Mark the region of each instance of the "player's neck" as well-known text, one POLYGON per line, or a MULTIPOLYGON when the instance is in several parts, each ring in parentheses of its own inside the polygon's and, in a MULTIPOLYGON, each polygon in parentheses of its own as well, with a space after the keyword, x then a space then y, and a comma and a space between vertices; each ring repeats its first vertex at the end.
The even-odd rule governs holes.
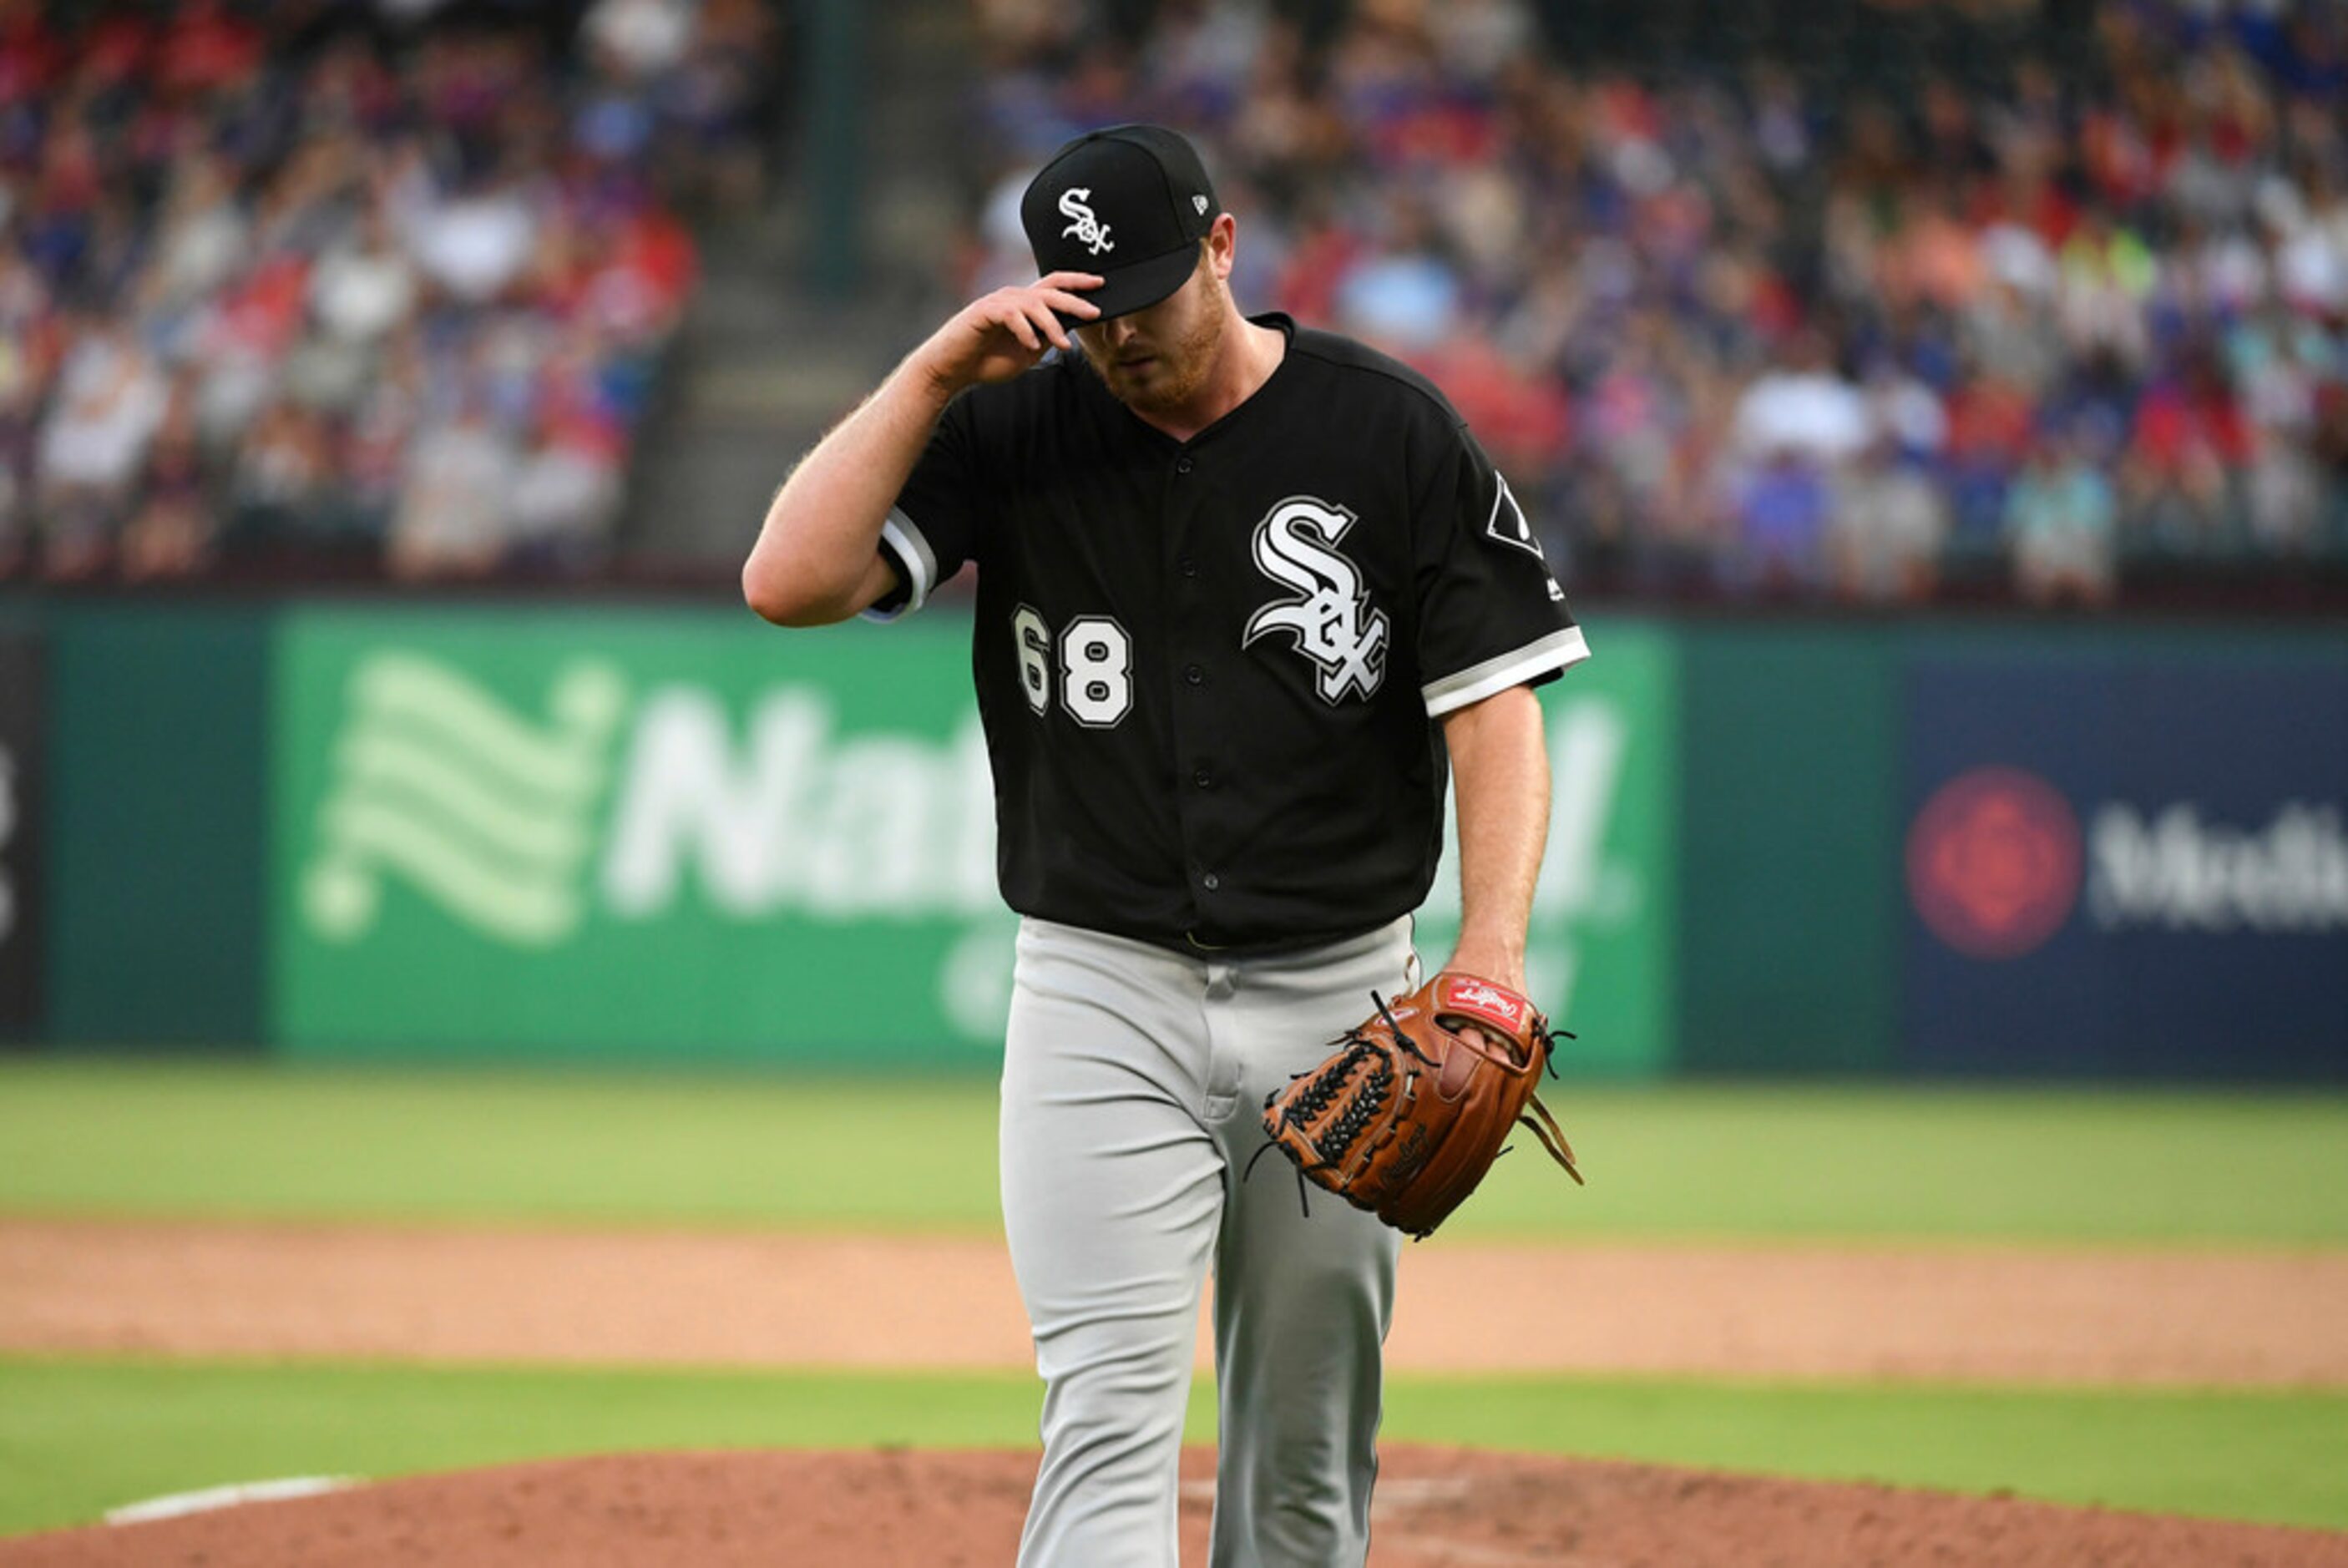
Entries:
POLYGON ((1263 387, 1283 359, 1287 346, 1287 335, 1277 328, 1257 325, 1239 315, 1234 307, 1214 366, 1196 395, 1176 409, 1132 409, 1138 418, 1179 442, 1186 442, 1231 413, 1263 387))

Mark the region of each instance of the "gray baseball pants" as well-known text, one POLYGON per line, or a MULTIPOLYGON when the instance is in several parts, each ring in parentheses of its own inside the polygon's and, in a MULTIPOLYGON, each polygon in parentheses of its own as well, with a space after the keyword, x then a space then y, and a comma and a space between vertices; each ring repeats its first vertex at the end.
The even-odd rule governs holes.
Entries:
POLYGON ((1332 1040, 1369 1014, 1373 989, 1390 997, 1417 980, 1407 918, 1355 939, 1298 954, 1224 961, 1030 918, 1020 928, 1002 1090, 1001 1177, 1006 1236, 1046 1387, 1042 1422, 1044 1454, 1021 1547, 1020 1568, 1177 1568, 1177 1470, 1202 1286, 1212 1267, 1220 1410, 1212 1568, 1358 1568, 1366 1556, 1381 1398, 1381 1347, 1391 1315, 1398 1235, 1369 1215, 1315 1188, 1306 1215, 1292 1165, 1272 1153, 1243 1184, 1242 1171, 1264 1142, 1259 1118, 1265 1096, 1326 1056, 1332 1040))

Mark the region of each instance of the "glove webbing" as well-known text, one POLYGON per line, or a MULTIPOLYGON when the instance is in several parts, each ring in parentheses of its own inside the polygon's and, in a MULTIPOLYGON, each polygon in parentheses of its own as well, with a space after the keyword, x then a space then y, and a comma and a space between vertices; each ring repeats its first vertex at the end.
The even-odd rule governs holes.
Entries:
MULTIPOLYGON (((1355 1068, 1366 1061, 1374 1065, 1365 1084, 1341 1117, 1317 1138, 1305 1139, 1314 1156, 1314 1169, 1342 1164, 1365 1130, 1367 1121, 1382 1109, 1395 1081, 1384 1048, 1356 1027, 1340 1039, 1349 1048, 1312 1072, 1313 1081, 1299 1092, 1296 1101, 1282 1113, 1285 1124, 1299 1127, 1319 1114, 1344 1089, 1355 1068)), ((1397 1046, 1430 1068, 1437 1065, 1418 1049, 1395 1019, 1385 999, 1373 989, 1372 998, 1397 1046)), ((1309 1219, 1307 1169, 1300 1161, 1296 1169, 1301 1207, 1309 1219)), ((1242 1174, 1242 1183, 1251 1178, 1257 1161, 1276 1144, 1269 1139, 1251 1158, 1242 1174)), ((1308 1074, 1291 1074, 1292 1084, 1308 1074)))

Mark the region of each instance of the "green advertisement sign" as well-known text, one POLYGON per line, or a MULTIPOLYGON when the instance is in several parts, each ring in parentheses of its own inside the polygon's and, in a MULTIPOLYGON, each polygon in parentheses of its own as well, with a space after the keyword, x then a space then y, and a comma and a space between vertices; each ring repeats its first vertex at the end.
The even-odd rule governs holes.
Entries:
POLYGON ((845 1068, 986 1058, 1006 1006, 1013 923, 996 898, 983 751, 967 685, 965 632, 952 624, 786 634, 729 614, 508 613, 442 615, 299 613, 287 619, 279 659, 275 910, 277 1037, 291 1053, 705 1060, 786 1058, 845 1068))
MULTIPOLYGON (((1001 1047, 1015 923, 995 892, 992 807, 982 738, 968 686, 966 625, 957 620, 784 634, 734 615, 610 612, 355 613, 294 612, 283 625, 274 702, 273 1000, 277 1038, 291 1054, 791 1062, 839 1067, 992 1065, 1001 1047)), ((1625 628, 1549 694, 1560 794, 1536 925, 1536 985, 1590 1041, 1579 1059, 1612 1070, 1661 1062, 1668 1036, 1671 677, 1670 647, 1655 633, 1625 628)), ((1430 960, 1447 952, 1457 896, 1447 873, 1421 928, 1430 960)))

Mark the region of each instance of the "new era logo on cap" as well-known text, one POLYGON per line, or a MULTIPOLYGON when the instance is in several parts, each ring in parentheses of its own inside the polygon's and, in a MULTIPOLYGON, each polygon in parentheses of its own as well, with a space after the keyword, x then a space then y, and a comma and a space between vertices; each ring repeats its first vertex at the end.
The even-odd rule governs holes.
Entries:
POLYGON ((1103 275, 1105 283, 1087 295, 1106 318, 1146 308, 1178 290, 1195 269, 1198 247, 1220 209, 1197 152, 1182 136, 1160 126, 1128 125, 1090 132, 1060 148, 1028 185, 1020 213, 1040 274, 1073 270, 1103 275))

